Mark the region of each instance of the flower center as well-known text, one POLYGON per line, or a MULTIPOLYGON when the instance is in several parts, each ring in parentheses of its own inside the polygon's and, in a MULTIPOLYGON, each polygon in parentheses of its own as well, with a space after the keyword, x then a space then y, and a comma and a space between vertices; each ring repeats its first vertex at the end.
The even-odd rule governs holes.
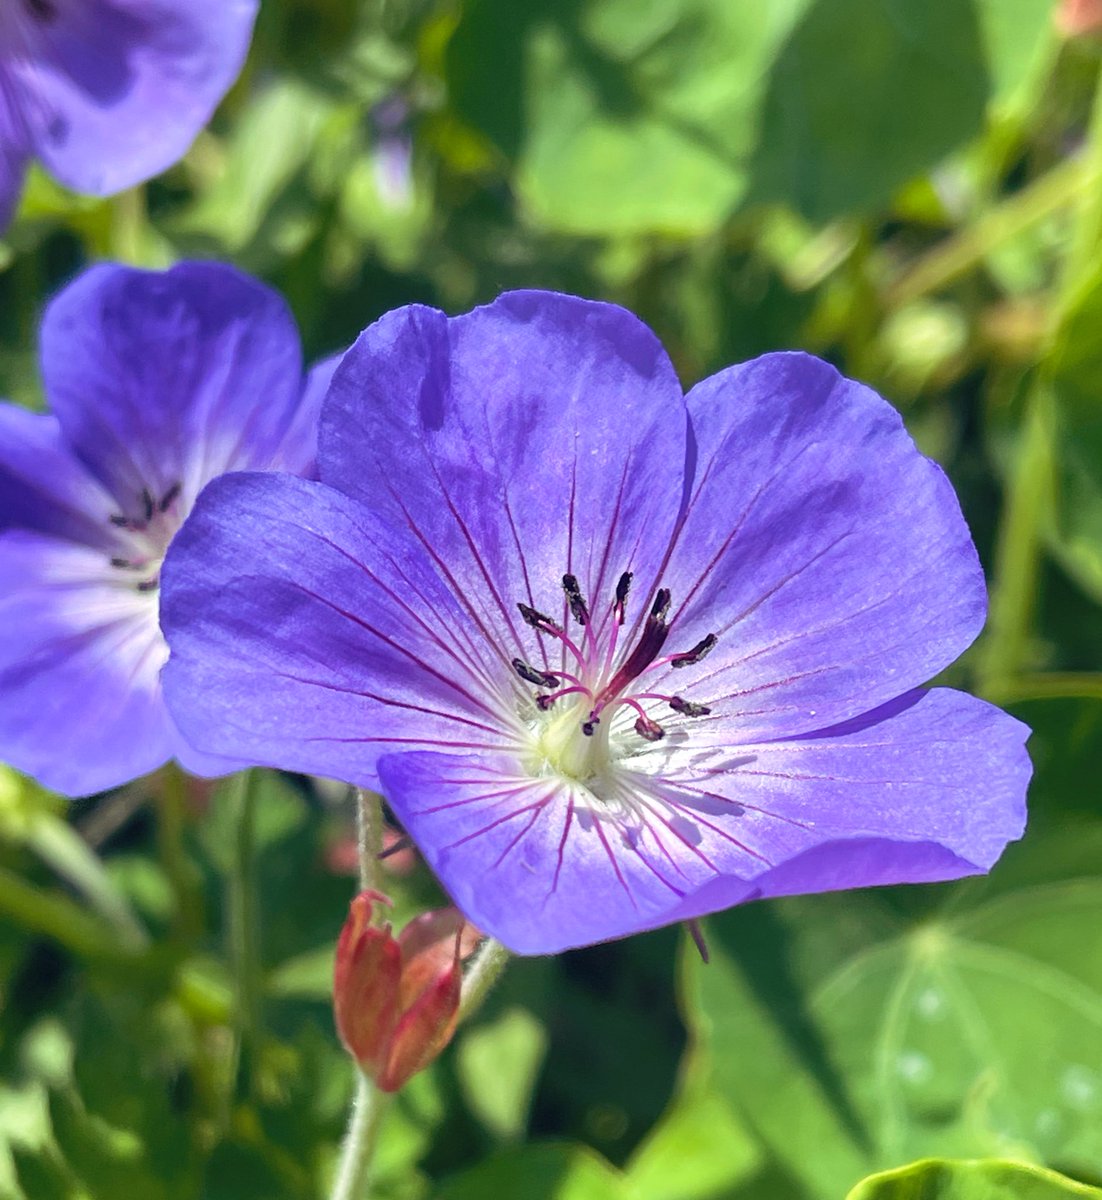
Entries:
POLYGON ((140 593, 152 593, 158 591, 160 569, 170 541, 182 522, 179 501, 182 486, 176 482, 158 500, 148 488, 142 488, 139 515, 113 514, 109 519, 112 526, 121 531, 128 540, 124 553, 110 558, 110 566, 122 574, 120 582, 140 593))
POLYGON ((660 656, 669 634, 670 589, 659 588, 636 642, 624 653, 617 654, 632 581, 632 573, 621 574, 606 620, 595 627, 576 576, 565 574, 561 581, 572 619, 579 629, 575 637, 547 615, 523 603, 517 605, 525 623, 545 637, 560 641, 571 669, 540 669, 517 657, 512 666, 520 678, 537 688, 534 701, 543 718, 534 737, 533 756, 559 774, 584 783, 608 774, 617 759, 640 748, 639 741, 652 743, 664 739, 666 730, 656 717, 670 711, 678 716, 690 718, 709 715, 711 708, 676 695, 650 691, 637 685, 647 673, 663 667, 680 668, 700 662, 718 642, 712 632, 688 651, 660 656), (625 713, 635 721, 627 728, 617 718, 625 713))

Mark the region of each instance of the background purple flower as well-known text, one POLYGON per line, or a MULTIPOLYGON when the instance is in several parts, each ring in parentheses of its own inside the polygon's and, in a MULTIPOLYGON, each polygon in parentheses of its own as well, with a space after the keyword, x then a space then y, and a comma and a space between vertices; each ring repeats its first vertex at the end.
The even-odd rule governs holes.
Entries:
POLYGON ((6 224, 17 201, 26 161, 37 156, 57 179, 74 190, 107 196, 156 175, 181 158, 237 76, 247 51, 257 8, 257 0, 7 0, 0 8, 0 229, 6 224))
POLYGON ((194 753, 179 735, 162 704, 159 673, 167 653, 158 625, 160 567, 166 547, 207 480, 240 467, 313 470, 317 397, 333 366, 304 384, 297 328, 283 301, 269 289, 226 265, 192 263, 158 274, 109 265, 92 268, 56 297, 45 312, 41 333, 42 373, 51 416, 0 404, 0 758, 62 792, 81 795, 125 782, 175 757, 197 773, 217 773, 231 765, 194 753))
POLYGON ((773 354, 708 378, 685 397, 661 345, 633 316, 615 307, 547 293, 514 293, 454 321, 429 308, 399 309, 367 330, 343 360, 322 413, 318 482, 241 474, 214 483, 173 545, 165 567, 166 695, 187 735, 203 748, 379 787, 463 912, 519 953, 551 952, 692 917, 759 896, 954 877, 986 870, 1022 828, 1029 767, 1023 726, 990 705, 950 689, 918 690, 972 641, 985 619, 984 579, 952 489, 938 467, 917 452, 897 413, 876 394, 805 354, 773 354))

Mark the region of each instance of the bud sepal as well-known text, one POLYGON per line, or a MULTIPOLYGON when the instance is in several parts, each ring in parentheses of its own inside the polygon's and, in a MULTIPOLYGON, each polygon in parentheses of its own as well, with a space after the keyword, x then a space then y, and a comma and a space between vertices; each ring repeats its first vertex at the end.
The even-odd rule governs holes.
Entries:
POLYGON ((451 1039, 457 1021, 462 983, 462 960, 473 951, 481 936, 454 908, 431 911, 412 919, 395 938, 389 924, 373 924, 374 906, 391 902, 379 891, 363 891, 354 898, 338 942, 334 978, 334 1006, 337 1029, 342 1042, 367 1076, 383 1091, 394 1092, 437 1057, 451 1039))

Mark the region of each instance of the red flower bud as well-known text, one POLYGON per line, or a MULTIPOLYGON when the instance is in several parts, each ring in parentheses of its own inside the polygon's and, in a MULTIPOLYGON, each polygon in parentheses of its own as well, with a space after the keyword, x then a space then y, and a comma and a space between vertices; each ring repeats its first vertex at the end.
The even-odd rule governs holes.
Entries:
POLYGON ((1102 30, 1102 0, 1062 0, 1056 11, 1055 19, 1058 29, 1067 36, 1082 36, 1095 34, 1102 30))
POLYGON ((338 943, 334 984, 335 1019, 341 1040, 363 1070, 383 1091, 395 1091, 441 1052, 453 1034, 457 1018, 462 980, 461 960, 475 948, 480 936, 454 908, 425 913, 408 923, 396 939, 388 926, 371 925, 372 904, 391 902, 380 892, 364 891, 354 898, 338 943))

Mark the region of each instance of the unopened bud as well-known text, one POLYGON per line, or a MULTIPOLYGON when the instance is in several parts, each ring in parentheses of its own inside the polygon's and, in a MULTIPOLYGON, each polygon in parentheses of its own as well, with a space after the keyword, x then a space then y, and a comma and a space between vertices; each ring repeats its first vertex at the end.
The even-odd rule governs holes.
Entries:
POLYGON ((390 902, 380 892, 366 891, 355 897, 338 942, 334 984, 335 1020, 341 1040, 363 1070, 383 1091, 394 1092, 438 1055, 451 1039, 457 1019, 462 981, 461 960, 474 949, 480 936, 454 908, 428 912, 412 920, 395 939, 389 925, 377 926, 371 923, 373 904, 390 902))
POLYGON ((1102 0, 1061 0, 1055 11, 1055 22, 1060 32, 1069 37, 1096 35, 1102 30, 1102 0))

